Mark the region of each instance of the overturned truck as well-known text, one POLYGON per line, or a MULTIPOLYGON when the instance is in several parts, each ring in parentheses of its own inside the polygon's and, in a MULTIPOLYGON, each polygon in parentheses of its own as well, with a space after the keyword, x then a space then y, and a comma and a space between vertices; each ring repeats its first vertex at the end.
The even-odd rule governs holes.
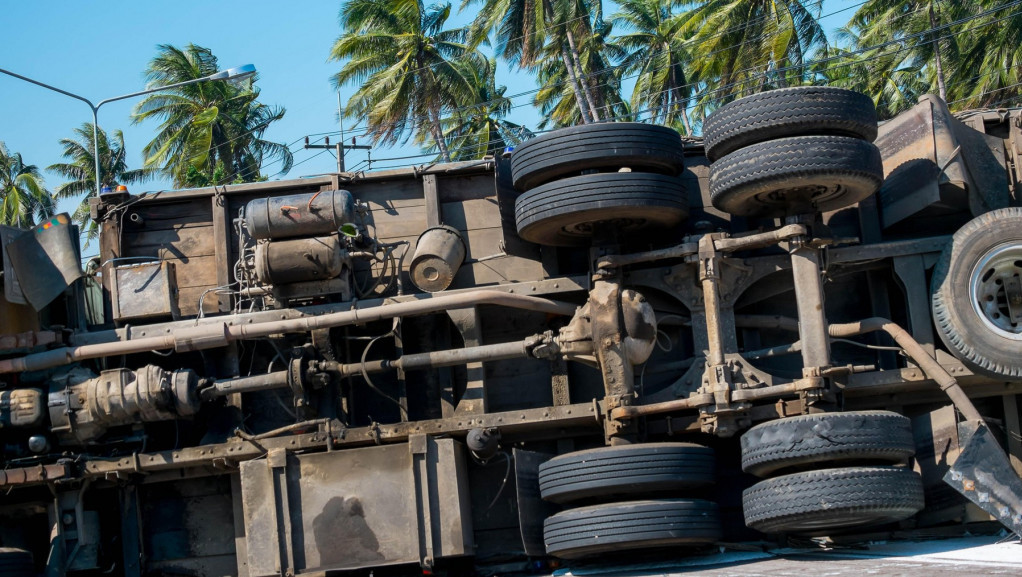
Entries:
POLYGON ((1019 191, 1022 125, 1018 111, 986 110, 954 115, 934 96, 879 127, 868 97, 827 87, 768 91, 724 106, 705 121, 704 139, 682 139, 669 128, 633 123, 594 124, 545 133, 502 158, 173 192, 104 194, 92 200, 92 217, 100 224, 99 255, 81 268, 75 227, 62 215, 27 231, 5 228, 0 368, 0 573, 13 576, 113 575, 276 576, 367 570, 403 572, 544 571, 558 561, 668 547, 673 556, 719 543, 783 536, 859 534, 995 520, 1017 532, 1022 526, 1022 442, 1018 394, 1022 387, 1022 203, 1019 191))

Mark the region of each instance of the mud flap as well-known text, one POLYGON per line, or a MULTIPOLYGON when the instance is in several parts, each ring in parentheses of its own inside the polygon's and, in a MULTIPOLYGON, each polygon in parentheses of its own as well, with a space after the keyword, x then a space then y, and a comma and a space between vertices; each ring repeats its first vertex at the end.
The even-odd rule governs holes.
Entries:
POLYGON ((975 421, 967 421, 959 425, 959 434, 962 450, 958 458, 942 479, 979 507, 990 514, 1016 534, 1022 535, 1022 480, 1012 467, 1006 455, 986 425, 975 421))

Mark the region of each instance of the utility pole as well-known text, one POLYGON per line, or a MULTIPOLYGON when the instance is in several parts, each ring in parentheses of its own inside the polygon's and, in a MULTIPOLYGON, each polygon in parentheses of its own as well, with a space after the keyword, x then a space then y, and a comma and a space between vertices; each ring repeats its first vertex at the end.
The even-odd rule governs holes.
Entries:
POLYGON ((334 149, 336 152, 338 172, 346 172, 345 167, 344 156, 346 150, 371 150, 372 147, 367 145, 357 145, 353 137, 351 145, 346 145, 341 142, 331 145, 329 137, 325 137, 324 144, 310 144, 309 137, 305 137, 304 149, 334 149))

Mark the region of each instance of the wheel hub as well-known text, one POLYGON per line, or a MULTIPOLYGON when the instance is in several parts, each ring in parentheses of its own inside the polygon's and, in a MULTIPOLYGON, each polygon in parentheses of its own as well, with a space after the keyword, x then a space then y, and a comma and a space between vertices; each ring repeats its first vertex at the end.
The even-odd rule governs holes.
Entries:
POLYGON ((627 231, 639 228, 646 222, 644 219, 624 218, 614 219, 592 221, 588 221, 575 223, 562 227, 561 231, 567 235, 582 237, 592 237, 594 229, 597 225, 621 231, 627 231))
POLYGON ((970 300, 974 310, 984 324, 997 335, 1013 340, 1022 340, 1022 260, 1022 244, 1010 243, 998 246, 984 254, 970 275, 970 300))
MULTIPOLYGON (((845 193, 844 187, 837 185, 812 185, 806 186, 780 189, 757 195, 756 200, 763 205, 772 206, 781 206, 786 208, 795 207, 815 207, 823 203, 839 197, 845 193)), ((806 211, 811 213, 815 209, 810 209, 806 211)))

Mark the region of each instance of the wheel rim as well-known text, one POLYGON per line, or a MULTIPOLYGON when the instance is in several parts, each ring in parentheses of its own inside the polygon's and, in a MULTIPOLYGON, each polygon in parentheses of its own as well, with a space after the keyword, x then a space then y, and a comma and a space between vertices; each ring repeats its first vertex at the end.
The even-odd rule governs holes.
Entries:
MULTIPOLYGON (((1008 301, 1009 297, 1007 283, 1019 282, 1022 271, 1022 243, 1010 243, 998 246, 987 252, 973 269, 970 278, 970 300, 974 310, 984 324, 994 333, 1004 338, 1022 342, 1022 322, 1012 322, 1008 301)), ((1022 304, 1015 304, 1017 310, 1022 304)))

